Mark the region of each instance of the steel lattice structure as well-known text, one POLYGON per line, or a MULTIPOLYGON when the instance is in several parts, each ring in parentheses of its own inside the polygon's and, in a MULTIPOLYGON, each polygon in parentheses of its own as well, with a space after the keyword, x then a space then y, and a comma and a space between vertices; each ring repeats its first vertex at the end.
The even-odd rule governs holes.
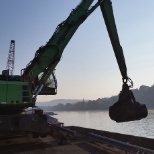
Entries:
POLYGON ((13 75, 14 66, 15 56, 15 40, 11 40, 9 52, 8 56, 6 69, 9 70, 9 75, 13 75))

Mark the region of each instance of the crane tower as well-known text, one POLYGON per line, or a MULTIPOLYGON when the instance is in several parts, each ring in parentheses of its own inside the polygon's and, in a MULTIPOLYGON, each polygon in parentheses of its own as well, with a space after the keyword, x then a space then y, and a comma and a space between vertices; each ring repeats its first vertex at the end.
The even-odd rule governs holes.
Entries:
POLYGON ((9 52, 8 56, 6 69, 9 70, 9 75, 13 75, 14 66, 15 56, 15 40, 11 40, 9 52))

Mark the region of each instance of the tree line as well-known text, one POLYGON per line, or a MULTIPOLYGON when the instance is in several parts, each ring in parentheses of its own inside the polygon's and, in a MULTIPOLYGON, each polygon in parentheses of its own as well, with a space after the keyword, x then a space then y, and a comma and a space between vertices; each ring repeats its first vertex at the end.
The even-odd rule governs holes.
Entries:
MULTIPOLYGON (((46 110, 55 111, 76 111, 93 110, 108 110, 110 106, 117 102, 118 100, 118 95, 107 98, 99 98, 97 99, 98 100, 80 101, 74 104, 68 103, 64 104, 60 103, 58 105, 45 107, 44 109, 46 110)), ((154 85, 151 86, 151 87, 143 85, 138 89, 133 89, 132 92, 133 92, 137 102, 141 103, 142 104, 146 104, 147 108, 150 109, 154 109, 154 85)))

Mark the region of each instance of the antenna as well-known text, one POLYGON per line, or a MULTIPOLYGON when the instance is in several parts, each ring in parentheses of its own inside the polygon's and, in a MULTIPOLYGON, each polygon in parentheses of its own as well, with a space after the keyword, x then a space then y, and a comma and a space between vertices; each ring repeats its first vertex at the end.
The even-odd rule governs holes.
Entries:
POLYGON ((9 52, 8 56, 6 69, 9 70, 9 75, 13 75, 14 66, 15 56, 15 40, 11 40, 9 52))

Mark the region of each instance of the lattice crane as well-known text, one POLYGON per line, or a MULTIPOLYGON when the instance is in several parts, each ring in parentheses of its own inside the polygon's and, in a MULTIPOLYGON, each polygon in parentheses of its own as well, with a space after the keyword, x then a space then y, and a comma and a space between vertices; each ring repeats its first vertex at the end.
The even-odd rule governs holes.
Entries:
POLYGON ((11 40, 10 45, 9 53, 8 56, 6 70, 9 70, 9 75, 13 75, 14 66, 15 56, 15 40, 11 40))

